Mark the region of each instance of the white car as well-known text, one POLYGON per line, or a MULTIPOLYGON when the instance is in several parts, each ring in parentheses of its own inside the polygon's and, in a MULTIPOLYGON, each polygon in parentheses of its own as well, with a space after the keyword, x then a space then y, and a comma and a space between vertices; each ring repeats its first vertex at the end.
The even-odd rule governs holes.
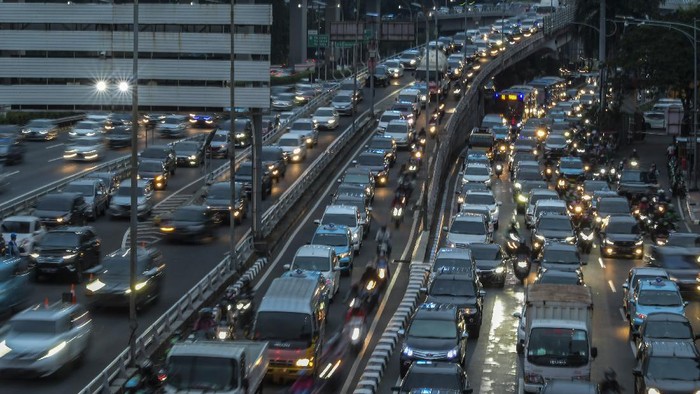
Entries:
POLYGON ((382 133, 387 127, 390 121, 395 120, 404 119, 403 114, 399 111, 391 110, 387 110, 382 113, 379 119, 378 123, 377 128, 382 133))
POLYGON ((466 166, 462 171, 461 178, 462 176, 462 184, 471 183, 483 183, 489 188, 491 184, 491 179, 492 171, 491 167, 481 164, 477 164, 471 163, 466 166))
POLYGON ((336 129, 339 125, 339 115, 335 108, 331 107, 319 107, 314 113, 312 119, 313 123, 319 128, 328 129, 336 129))
POLYGON ((453 218, 450 227, 444 227, 443 230, 447 232, 446 239, 446 243, 448 247, 467 247, 471 244, 476 243, 492 243, 492 234, 483 215, 464 214, 460 213, 453 218))
POLYGON ((66 147, 64 151, 63 158, 70 161, 96 161, 101 159, 105 155, 106 149, 104 142, 102 138, 90 137, 92 138, 83 138, 76 140, 66 147))
POLYGON ((318 140, 318 133, 317 124, 310 118, 302 118, 294 121, 287 129, 287 133, 294 133, 302 135, 305 139, 307 148, 311 149, 317 144, 318 140))
POLYGON ((304 245, 299 248, 296 253, 291 264, 285 264, 284 268, 292 271, 297 270, 320 272, 326 281, 326 285, 330 288, 330 297, 332 298, 339 291, 340 285, 340 277, 339 260, 333 247, 322 245, 304 245))
POLYGON ((74 139, 86 137, 95 137, 101 133, 102 126, 99 122, 95 121, 86 120, 76 123, 75 126, 68 133, 70 138, 74 139))
POLYGON ((493 193, 490 191, 468 191, 463 196, 464 199, 459 211, 467 210, 471 207, 478 206, 482 206, 488 208, 490 220, 494 230, 498 230, 499 216, 499 209, 501 202, 496 200, 493 193))
POLYGON ((364 231, 360 214, 356 206, 342 205, 328 205, 325 210, 322 219, 313 221, 317 224, 322 225, 342 225, 346 226, 351 230, 353 247, 356 256, 359 252, 362 242, 364 231))
POLYGON ((404 67, 399 60, 389 60, 384 63, 387 68, 388 73, 391 79, 392 78, 398 78, 403 77, 404 73, 404 67))
POLYGON ((304 137, 296 133, 286 133, 280 137, 276 145, 282 149, 289 162, 296 163, 305 160, 307 155, 307 145, 304 137))
POLYGON ((0 230, 2 231, 2 235, 6 243, 10 242, 10 237, 13 233, 17 235, 16 241, 19 248, 21 256, 26 256, 32 252, 36 243, 41 240, 46 232, 46 229, 38 217, 21 215, 22 216, 12 216, 5 218, 0 226, 0 230))

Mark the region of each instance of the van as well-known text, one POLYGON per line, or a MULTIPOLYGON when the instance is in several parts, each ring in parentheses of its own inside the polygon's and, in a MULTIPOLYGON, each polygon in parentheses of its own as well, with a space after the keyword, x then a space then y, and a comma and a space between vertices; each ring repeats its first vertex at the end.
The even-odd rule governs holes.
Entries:
POLYGON ((291 264, 285 264, 283 268, 293 271, 299 270, 306 271, 319 272, 324 278, 329 289, 329 298, 331 298, 339 291, 340 283, 340 277, 339 260, 334 248, 326 245, 304 245, 299 248, 296 253, 291 264))
POLYGON ((363 235, 363 227, 361 221, 360 214, 356 206, 336 205, 328 205, 325 210, 322 219, 319 220, 315 220, 315 223, 321 225, 330 225, 330 224, 347 226, 351 230, 353 246, 355 255, 359 254, 359 251, 362 243, 363 235))

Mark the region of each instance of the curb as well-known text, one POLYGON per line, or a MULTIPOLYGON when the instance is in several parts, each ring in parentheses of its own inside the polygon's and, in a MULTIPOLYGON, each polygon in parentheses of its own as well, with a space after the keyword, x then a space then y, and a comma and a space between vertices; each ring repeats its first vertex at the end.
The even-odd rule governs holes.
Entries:
POLYGON ((684 199, 684 203, 687 213, 688 211, 688 216, 690 223, 696 225, 700 225, 700 219, 699 219, 694 215, 693 210, 691 210, 689 201, 688 197, 684 199))
POLYGON ((353 393, 358 394, 375 394, 378 390, 386 367, 392 356, 394 350, 399 341, 398 330, 404 329, 417 305, 420 294, 420 288, 424 286, 431 266, 423 261, 428 246, 429 232, 424 230, 420 235, 413 252, 413 256, 409 270, 409 279, 404 296, 376 345, 369 359, 353 393))

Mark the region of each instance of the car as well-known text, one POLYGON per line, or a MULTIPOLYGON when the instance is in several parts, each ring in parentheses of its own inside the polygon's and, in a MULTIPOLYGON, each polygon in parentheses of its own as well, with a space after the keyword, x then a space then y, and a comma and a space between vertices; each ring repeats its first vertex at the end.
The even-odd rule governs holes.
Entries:
POLYGON ((82 194, 87 205, 87 207, 85 212, 88 219, 92 220, 96 220, 99 216, 104 215, 107 210, 109 201, 109 196, 106 185, 104 183, 101 179, 89 177, 72 181, 62 188, 62 192, 77 193, 81 193, 82 194))
POLYGON ((395 141, 397 148, 405 150, 409 150, 414 139, 414 133, 412 128, 407 119, 396 119, 389 122, 383 132, 383 136, 391 138, 395 141))
POLYGON ((59 192, 47 194, 39 198, 32 215, 39 217, 42 223, 48 227, 52 227, 66 225, 83 225, 86 221, 86 212, 88 208, 82 193, 64 193, 59 192))
POLYGON ((399 385, 391 388, 392 392, 405 393, 421 393, 425 392, 429 393, 460 394, 469 394, 473 393, 467 374, 461 365, 452 362, 430 361, 420 360, 411 363, 405 375, 400 381, 399 385))
POLYGON ((485 217, 481 215, 459 213, 453 217, 449 227, 444 227, 443 230, 447 232, 445 240, 448 247, 467 247, 473 243, 492 243, 492 233, 485 217))
POLYGON ((139 155, 141 160, 157 160, 162 162, 165 168, 170 174, 174 176, 177 168, 177 155, 172 145, 151 145, 143 150, 139 155))
POLYGON ((296 134, 301 135, 304 140, 308 149, 313 148, 318 142, 318 131, 317 124, 310 118, 302 118, 294 121, 287 129, 287 134, 296 134))
POLYGON ((399 60, 388 60, 384 62, 384 65, 390 78, 399 78, 403 77, 404 73, 404 67, 399 60))
MULTIPOLYGON (((377 65, 374 69, 371 77, 373 80, 373 85, 375 88, 379 86, 385 87, 389 86, 389 81, 390 75, 388 69, 385 65, 377 65)), ((370 86, 369 82, 371 81, 369 78, 366 86, 370 86)))
POLYGON ((41 221, 39 217, 23 215, 5 217, 0 225, 0 230, 2 233, 2 240, 6 245, 11 239, 11 235, 16 234, 16 242, 22 257, 26 256, 33 252, 34 245, 43 238, 47 230, 41 221))
POLYGON ((155 130, 162 138, 180 138, 185 137, 187 130, 188 124, 187 120, 184 116, 174 115, 170 115, 165 117, 156 125, 155 130))
POLYGON ((601 240, 600 245, 600 250, 602 257, 625 256, 633 258, 639 258, 643 257, 643 235, 636 219, 628 213, 627 215, 622 215, 610 216, 603 222, 599 232, 601 240))
POLYGON ((313 244, 300 246, 293 258, 291 264, 285 264, 283 269, 294 271, 298 270, 319 272, 325 280, 329 293, 329 299, 333 298, 340 288, 340 272, 339 259, 334 247, 326 245, 313 244))
POLYGON ((217 128, 217 123, 215 117, 210 115, 204 114, 191 113, 189 116, 189 122, 191 127, 200 128, 217 128))
MULTIPOLYGON (((599 229, 604 220, 606 220, 609 216, 620 215, 625 216, 631 213, 630 205, 627 199, 623 197, 606 197, 598 197, 594 206, 594 214, 596 225, 599 229)), ((599 191, 595 194, 601 193, 599 191)))
POLYGON ((686 317, 680 314, 663 312, 655 312, 647 315, 639 330, 639 348, 638 352, 643 352, 650 343, 654 341, 681 341, 690 343, 694 343, 697 339, 700 339, 700 335, 694 334, 692 326, 686 317))
POLYGON ((154 130, 157 124, 164 120, 169 114, 164 113, 152 112, 154 113, 143 114, 143 123, 147 129, 154 130))
POLYGON ((698 253, 696 248, 686 248, 680 247, 668 246, 663 248, 652 247, 649 253, 645 258, 647 264, 651 267, 657 267, 666 271, 670 279, 678 285, 681 291, 693 294, 697 294, 698 290, 698 282, 697 278, 700 278, 700 266, 698 266, 698 253))
MULTIPOLYGON (((132 184, 131 179, 125 179, 119 186, 115 194, 112 198, 107 213, 111 218, 126 217, 130 217, 131 208, 131 192, 132 184)), ((137 195, 137 218, 143 219, 152 213, 153 206, 153 195, 154 185, 152 180, 140 179, 135 186, 137 195)))
POLYGON ((338 128, 340 119, 338 113, 334 107, 318 107, 314 113, 312 119, 313 123, 317 128, 321 129, 330 130, 334 130, 338 128))
POLYGON ((316 90, 313 86, 303 85, 297 85, 294 102, 297 106, 306 105, 310 101, 317 95, 316 90))
POLYGON ((121 181, 121 177, 118 173, 108 172, 99 171, 97 172, 91 172, 90 177, 102 180, 105 185, 108 196, 108 201, 110 201, 113 196, 118 188, 121 181))
POLYGON ((24 155, 26 152, 26 148, 19 134, 4 134, 0 133, 0 164, 5 165, 11 165, 21 163, 24 161, 24 155))
POLYGON ((685 315, 685 308, 688 303, 684 302, 677 284, 671 280, 661 277, 650 279, 641 279, 635 288, 629 300, 628 309, 630 333, 637 336, 639 328, 649 314, 655 312, 667 312, 685 315))
POLYGON ((532 223, 536 222, 537 219, 544 214, 555 214, 575 216, 575 212, 572 212, 578 207, 581 209, 580 206, 577 206, 567 207, 565 200, 553 199, 550 200, 541 200, 536 202, 534 208, 532 212, 532 223))
MULTIPOLYGON (((342 225, 328 224, 326 225, 318 226, 311 240, 310 244, 332 247, 338 260, 337 269, 342 275, 351 275, 354 265, 354 258, 352 237, 352 233, 349 227, 342 225)), ((335 286, 339 286, 339 280, 335 282, 335 286)))
POLYGON ((230 135, 229 130, 218 129, 214 134, 207 148, 212 157, 224 158, 228 157, 229 148, 230 144, 230 135))
POLYGON ((285 92, 274 95, 276 96, 272 97, 271 106, 272 109, 278 111, 289 111, 293 109, 296 105, 295 101, 296 93, 288 92, 285 92))
POLYGON ((0 313, 4 314, 11 314, 21 309, 27 302, 32 289, 30 283, 30 271, 28 270, 23 258, 15 256, 16 257, 5 256, 0 259, 0 313))
POLYGON ((466 271, 473 271, 475 274, 477 269, 475 260, 472 255, 471 249, 465 248, 458 248, 444 247, 439 249, 432 265, 432 272, 434 273, 446 271, 447 272, 457 271, 461 272, 466 271))
MULTIPOLYGON (((130 248, 120 248, 105 256, 101 264, 89 270, 92 279, 85 284, 85 295, 91 307, 128 307, 130 300, 130 248)), ((136 280, 135 288, 136 292, 135 302, 138 309, 142 309, 146 304, 156 301, 161 295, 166 265, 162 253, 154 248, 137 247, 136 252, 136 268, 135 272, 136 280)))
MULTIPOLYGON (((246 196, 251 200, 253 196, 253 172, 254 170, 252 161, 244 161, 239 165, 235 175, 236 182, 240 182, 243 186, 243 190, 246 196)), ((261 182, 261 199, 264 200, 272 194, 272 178, 269 170, 265 166, 260 174, 261 182)))
POLYGON ((155 190, 164 190, 167 186, 169 178, 169 174, 163 162, 159 160, 140 160, 137 171, 138 171, 138 179, 152 180, 155 190))
POLYGON ((204 206, 194 205, 186 205, 178 208, 168 215, 164 215, 161 219, 159 227, 161 233, 167 241, 183 241, 202 242, 206 240, 214 240, 216 237, 216 228, 220 222, 219 215, 204 206))
POLYGON ((63 159, 71 161, 96 161, 101 159, 105 156, 106 152, 104 141, 101 137, 94 137, 86 138, 88 137, 78 139, 66 145, 63 155, 63 159))
POLYGON ((623 293, 622 302, 623 300, 623 308, 628 321, 630 317, 628 312, 630 302, 632 302, 632 297, 641 280, 652 280, 658 277, 662 278, 669 279, 669 274, 664 269, 656 267, 643 266, 641 267, 635 267, 631 268, 625 281, 622 285, 623 293))
POLYGON ((548 185, 545 181, 541 180, 529 181, 523 181, 518 182, 520 187, 516 190, 514 190, 514 198, 516 205, 516 212, 520 214, 526 213, 530 194, 533 190, 540 189, 547 189, 548 185))
POLYGON ((541 253, 541 257, 539 257, 540 269, 541 270, 574 271, 581 272, 581 265, 587 264, 584 260, 582 260, 577 248, 573 245, 562 243, 546 243, 542 249, 541 253))
POLYGON ((568 215, 552 214, 542 214, 537 220, 531 234, 531 242, 533 255, 537 257, 546 243, 559 242, 573 244, 577 244, 577 237, 571 220, 568 215))
POLYGON ((647 347, 637 355, 635 368, 633 370, 635 394, 658 393, 674 393, 678 392, 689 393, 694 393, 700 390, 700 354, 695 344, 685 341, 659 340, 650 342, 647 347))
POLYGON ((543 155, 545 160, 555 160, 567 154, 568 147, 568 143, 566 137, 556 134, 549 134, 546 138, 543 145, 543 155))
POLYGON ((461 183, 464 184, 472 182, 477 183, 481 183, 490 188, 491 182, 492 170, 490 166, 488 166, 481 164, 474 164, 468 163, 462 170, 460 175, 461 179, 461 183))
POLYGON ((356 105, 364 99, 364 94, 362 88, 364 86, 364 82, 359 80, 359 76, 357 82, 353 80, 345 80, 341 82, 337 92, 337 94, 349 94, 353 99, 354 104, 356 105))
POLYGON ((298 163, 304 161, 307 156, 307 144, 305 138, 298 134, 294 133, 284 133, 278 140, 275 146, 280 147, 284 152, 289 162, 294 163, 298 163))
POLYGON ((599 388, 597 383, 584 381, 579 381, 575 380, 573 381, 565 380, 554 379, 546 381, 539 394, 560 394, 564 393, 569 394, 600 394, 599 388))
MULTIPOLYGON (((559 195, 556 191, 545 188, 540 189, 535 189, 531 190, 528 196, 525 213, 525 223, 528 228, 532 228, 537 220, 537 218, 534 213, 536 205, 539 201, 552 200, 559 201, 560 199, 559 195)), ((565 202, 564 207, 566 208, 565 202)))
POLYGON ((507 267, 510 259, 500 245, 496 244, 473 243, 469 245, 472 256, 476 264, 476 271, 481 283, 486 284, 492 284, 500 288, 504 287, 508 269, 507 267))
POLYGON ((420 90, 412 88, 403 88, 399 93, 396 99, 396 102, 405 103, 410 103, 413 109, 414 118, 421 114, 421 94, 420 90))
POLYGON ((323 217, 314 221, 317 225, 343 225, 348 227, 351 230, 353 249, 356 256, 359 252, 364 237, 363 234, 364 229, 360 220, 360 214, 358 210, 355 206, 335 205, 327 205, 324 211, 323 217))
MULTIPOLYGON (((419 306, 411 318, 406 329, 400 329, 398 333, 402 340, 400 358, 400 377, 405 376, 411 364, 417 361, 444 361, 451 362, 461 365, 466 365, 466 349, 468 336, 464 322, 460 317, 455 305, 436 304, 427 302, 419 306)), ((447 283, 449 291, 454 291, 460 295, 468 293, 469 289, 463 289, 453 286, 464 282, 447 283)), ((438 290, 442 289, 443 283, 439 281, 433 286, 438 290)))
POLYGON ((352 96, 352 92, 341 91, 334 96, 331 101, 331 107, 336 111, 338 115, 352 115, 355 111, 355 104, 352 96))
POLYGON ((84 120, 76 123, 71 129, 68 133, 69 137, 72 139, 88 137, 95 137, 102 133, 102 126, 99 122, 88 120, 84 120))
POLYGON ((631 169, 625 168, 618 174, 619 178, 617 182, 617 191, 619 195, 629 197, 649 195, 655 193, 659 188, 659 182, 655 174, 651 176, 648 171, 636 169, 631 169))
POLYGON ((132 117, 131 113, 112 113, 104 120, 103 127, 106 131, 111 130, 119 126, 131 126, 133 122, 132 121, 132 117))
POLYGON ((59 129, 55 121, 48 119, 33 119, 21 128, 21 134, 24 139, 29 140, 40 140, 47 141, 55 139, 58 137, 59 129))
POLYGON ((600 180, 586 180, 583 182, 582 199, 586 201, 591 201, 593 197, 593 192, 601 190, 606 191, 610 191, 609 185, 606 181, 600 180))
POLYGON ((281 147, 267 145, 262 147, 261 158, 263 166, 267 168, 272 178, 278 182, 286 175, 286 161, 284 151, 281 147))
POLYGON ((8 329, 0 339, 0 373, 6 375, 27 375, 37 377, 45 377, 53 375, 83 359, 89 347, 93 327, 91 315, 83 305, 76 303, 58 302, 53 304, 39 305, 34 305, 12 317, 7 324, 8 329))
POLYGON ((390 167, 393 167, 396 161, 397 155, 397 147, 395 141, 390 136, 386 136, 382 134, 376 134, 371 138, 369 142, 365 147, 368 150, 375 151, 379 151, 383 152, 386 158, 388 159, 390 167))
POLYGON ((585 285, 582 272, 580 271, 562 271, 554 269, 543 269, 538 271, 537 277, 535 279, 534 283, 545 284, 572 285, 585 285))
POLYGON ((396 101, 392 105, 389 110, 401 112, 408 123, 410 127, 415 127, 415 114, 414 110, 415 108, 413 104, 409 102, 396 101))
POLYGON ((368 171, 374 178, 374 184, 378 187, 383 187, 388 185, 389 181, 389 161, 383 151, 375 151, 367 150, 359 154, 356 159, 352 161, 356 168, 359 168, 368 171))
POLYGON ((671 246, 689 248, 700 248, 700 235, 695 233, 679 232, 671 232, 666 240, 663 244, 658 246, 671 246))
POLYGON ((499 209, 501 205, 501 201, 496 201, 494 194, 490 191, 469 191, 461 195, 462 201, 460 204, 460 212, 467 210, 471 206, 485 206, 489 211, 490 222, 492 226, 492 230, 497 230, 499 226, 499 209))
MULTIPOLYGON (((343 196, 348 195, 362 195, 364 199, 365 206, 369 206, 371 204, 373 196, 373 189, 365 185, 359 183, 345 182, 344 181, 339 183, 335 191, 331 196, 333 199, 337 199, 343 196)), ((373 178, 368 172, 365 176, 373 178)), ((364 169, 359 168, 358 171, 364 171, 364 169)))
POLYGON ((97 235, 94 228, 87 226, 65 226, 49 230, 40 241, 35 244, 34 250, 29 256, 29 266, 33 268, 34 276, 37 281, 46 276, 56 277, 62 275, 68 275, 73 283, 82 283, 84 271, 98 265, 101 259, 101 239, 97 235))
POLYGON ((204 161, 204 147, 201 141, 180 141, 174 145, 178 166, 197 167, 201 166, 204 161))
MULTIPOLYGON (((252 120, 242 117, 235 119, 234 142, 234 147, 246 147, 251 145, 253 140, 253 129, 252 120)), ((216 132, 216 133, 220 135, 224 132, 227 134, 226 141, 227 143, 231 139, 227 136, 230 134, 231 126, 231 121, 227 120, 220 125, 216 132)), ((221 144, 218 150, 219 156, 221 153, 221 144)), ((219 142, 223 142, 219 136, 219 142)), ((228 148, 227 144, 225 148, 228 148)))
POLYGON ((131 126, 117 126, 108 131, 104 134, 104 138, 108 147, 111 149, 114 149, 126 147, 130 147, 132 144, 132 130, 131 126))
POLYGON ((248 211, 248 200, 243 193, 243 185, 239 182, 235 182, 235 202, 233 206, 231 204, 232 193, 231 192, 231 186, 229 181, 215 183, 208 187, 204 195, 204 206, 216 214, 218 214, 222 221, 229 221, 232 212, 235 223, 239 224, 247 217, 248 211))
POLYGON ((419 51, 415 50, 409 50, 403 52, 399 57, 399 62, 403 65, 405 70, 415 70, 420 60, 420 55, 419 51))
POLYGON ((564 179, 568 182, 576 182, 583 179, 586 175, 586 171, 583 163, 580 157, 562 157, 559 161, 556 173, 559 177, 559 179, 564 179))
POLYGON ((378 132, 384 132, 388 125, 392 120, 397 120, 404 119, 403 114, 399 111, 389 110, 385 110, 380 116, 378 121, 377 128, 378 132))
POLYGON ((332 203, 335 205, 348 205, 357 207, 360 214, 360 221, 363 227, 363 236, 366 238, 370 233, 372 216, 371 213, 372 208, 367 203, 365 194, 361 193, 347 193, 345 194, 341 194, 333 197, 332 203))

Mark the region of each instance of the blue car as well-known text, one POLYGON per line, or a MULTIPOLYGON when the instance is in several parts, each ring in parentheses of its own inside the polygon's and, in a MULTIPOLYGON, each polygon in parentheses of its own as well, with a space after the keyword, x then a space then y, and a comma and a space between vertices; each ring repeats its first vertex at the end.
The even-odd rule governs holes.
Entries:
POLYGON ((327 224, 318 227, 311 241, 312 245, 324 245, 333 247, 339 259, 339 263, 340 269, 343 274, 350 274, 352 270, 354 258, 351 229, 343 225, 327 224))
POLYGON ((0 260, 0 315, 20 308, 28 298, 30 290, 29 278, 30 274, 21 258, 1 257, 0 260))
POLYGON ((641 325, 650 313, 659 312, 675 313, 683 316, 685 308, 688 303, 683 301, 678 285, 670 279, 659 277, 652 279, 645 279, 640 281, 634 290, 628 305, 628 311, 630 319, 630 327, 632 334, 636 335, 641 325))

